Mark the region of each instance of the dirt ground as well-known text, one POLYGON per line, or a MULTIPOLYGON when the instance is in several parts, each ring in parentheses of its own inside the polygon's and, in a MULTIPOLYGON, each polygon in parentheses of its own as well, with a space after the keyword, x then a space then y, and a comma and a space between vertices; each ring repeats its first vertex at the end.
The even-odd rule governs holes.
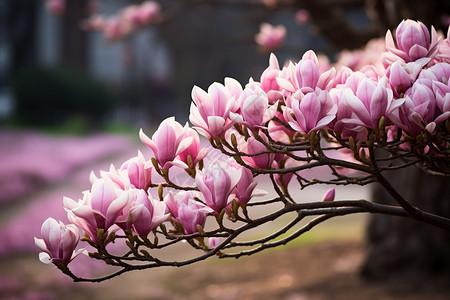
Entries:
POLYGON ((129 273, 104 283, 97 284, 73 283, 68 279, 60 278, 58 272, 51 267, 39 263, 35 257, 20 257, 0 261, 0 299, 130 299, 159 299, 163 300, 192 299, 240 299, 244 300, 259 299, 311 300, 332 299, 427 299, 439 300, 450 299, 450 278, 430 278, 426 281, 406 282, 401 278, 388 282, 377 282, 364 280, 360 275, 359 270, 364 258, 364 247, 362 242, 341 240, 286 247, 235 260, 220 260, 215 258, 183 268, 166 268, 129 273))

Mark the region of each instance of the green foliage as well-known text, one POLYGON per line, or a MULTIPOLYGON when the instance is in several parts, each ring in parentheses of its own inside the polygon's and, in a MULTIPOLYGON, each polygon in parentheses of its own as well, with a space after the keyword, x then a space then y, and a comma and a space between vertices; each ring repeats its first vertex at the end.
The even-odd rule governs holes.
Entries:
POLYGON ((24 70, 16 75, 13 85, 13 89, 16 101, 15 119, 21 124, 26 125, 39 125, 37 126, 59 125, 66 122, 70 119, 86 120, 90 126, 98 126, 103 121, 105 116, 114 104, 115 99, 101 83, 86 75, 80 72, 61 67, 54 68, 32 68, 24 70))

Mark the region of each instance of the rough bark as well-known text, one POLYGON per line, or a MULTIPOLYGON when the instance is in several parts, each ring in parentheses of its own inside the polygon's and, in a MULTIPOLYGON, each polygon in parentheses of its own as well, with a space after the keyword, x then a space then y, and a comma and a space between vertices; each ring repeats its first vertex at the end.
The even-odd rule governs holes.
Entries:
MULTIPOLYGON (((392 278, 413 279, 450 274, 450 232, 419 222, 405 218, 401 218, 384 215, 373 215, 370 220, 367 233, 368 250, 365 264, 362 271, 363 275, 370 278, 387 279, 392 278)), ((450 217, 450 177, 432 175, 414 166, 388 175, 389 179, 399 191, 403 195, 413 204, 426 211, 438 214, 443 216, 450 217)), ((394 204, 393 199, 380 187, 376 187, 373 192, 374 202, 386 204, 394 204)))

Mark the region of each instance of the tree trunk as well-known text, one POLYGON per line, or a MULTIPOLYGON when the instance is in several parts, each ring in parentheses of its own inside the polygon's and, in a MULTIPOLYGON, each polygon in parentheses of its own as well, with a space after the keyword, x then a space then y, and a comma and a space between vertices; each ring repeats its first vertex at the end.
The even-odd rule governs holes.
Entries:
MULTIPOLYGON (((368 253, 362 272, 364 276, 373 279, 403 278, 401 280, 427 278, 443 275, 450 279, 450 232, 424 223, 405 218, 382 215, 374 215, 369 222, 367 239, 368 243, 368 253)), ((388 178, 401 194, 413 204, 425 211, 438 214, 443 216, 450 217, 450 177, 432 175, 412 165, 408 168, 388 174, 388 178)), ((387 204, 395 204, 393 199, 379 185, 373 191, 373 200, 378 203, 387 204)))
POLYGON ((85 71, 88 66, 88 57, 87 46, 88 48, 87 34, 79 25, 81 21, 87 17, 86 10, 87 0, 68 0, 66 3, 66 11, 62 18, 62 56, 64 64, 76 68, 80 70, 85 71))

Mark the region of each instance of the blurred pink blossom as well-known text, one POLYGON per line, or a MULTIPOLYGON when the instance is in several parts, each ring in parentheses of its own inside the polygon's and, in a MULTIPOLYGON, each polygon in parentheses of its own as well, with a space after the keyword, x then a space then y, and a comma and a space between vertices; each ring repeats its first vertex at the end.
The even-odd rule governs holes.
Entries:
POLYGON ((283 25, 273 26, 268 23, 263 23, 260 27, 260 31, 255 37, 256 42, 264 51, 269 52, 276 50, 281 47, 284 42, 287 33, 286 29, 283 25))
POLYGON ((65 12, 66 8, 66 1, 64 0, 47 0, 46 3, 46 8, 52 15, 56 16, 60 16, 65 12))
POLYGON ((296 12, 295 17, 295 19, 297 23, 301 25, 305 25, 305 24, 309 23, 310 19, 310 15, 308 11, 304 9, 300 9, 296 12))

